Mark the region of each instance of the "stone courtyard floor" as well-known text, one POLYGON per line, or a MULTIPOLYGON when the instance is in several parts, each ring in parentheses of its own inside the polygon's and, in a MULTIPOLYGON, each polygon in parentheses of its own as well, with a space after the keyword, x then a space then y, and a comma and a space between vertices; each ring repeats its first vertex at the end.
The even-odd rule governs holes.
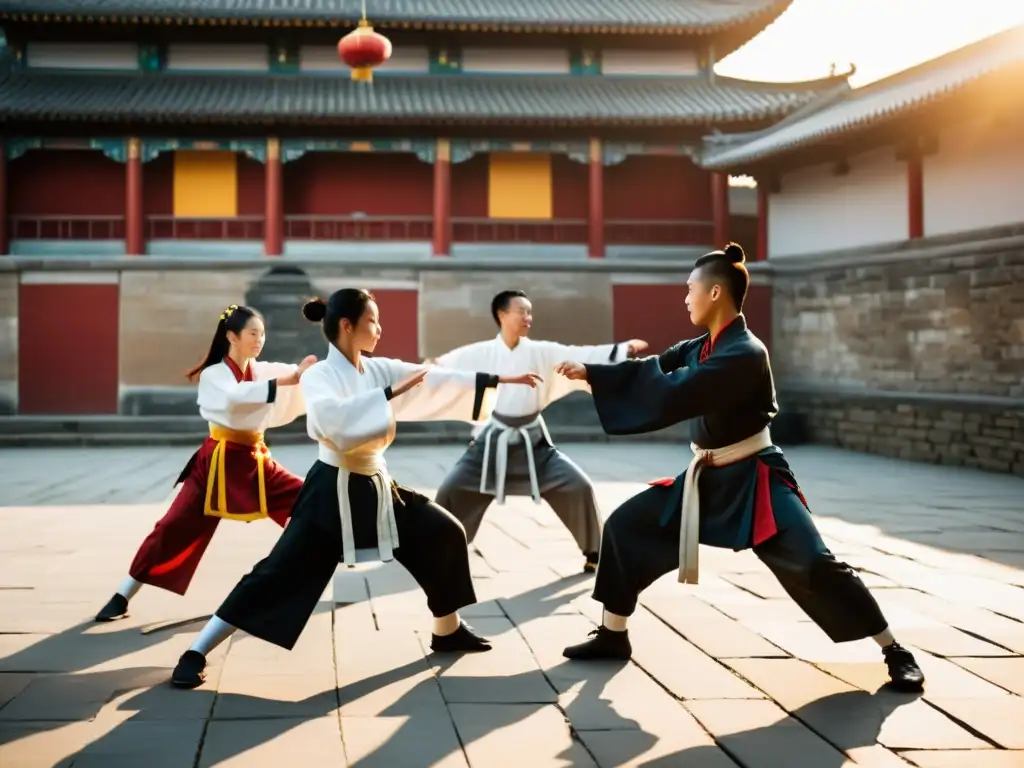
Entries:
MULTIPOLYGON (((789 453, 826 540, 837 554, 857 567, 882 604, 899 639, 914 650, 929 680, 923 697, 884 691, 885 668, 872 640, 834 646, 788 599, 754 555, 703 548, 701 585, 683 587, 671 574, 648 590, 631 625, 635 656, 629 664, 581 665, 561 658, 562 647, 583 639, 599 618, 577 551, 549 509, 521 498, 491 509, 471 559, 481 602, 465 613, 473 626, 494 640, 494 651, 453 660, 433 657, 426 648, 430 624, 423 596, 400 565, 373 565, 339 572, 292 653, 240 634, 212 655, 208 684, 192 692, 171 689, 167 681, 178 656, 237 579, 270 549, 279 531, 273 523, 222 524, 186 598, 146 588, 134 599, 131 618, 102 626, 90 621, 124 575, 136 547, 166 508, 171 483, 190 450, 139 448, 0 451, 0 764, 4 768, 184 768, 214 766, 474 766, 658 766, 662 768, 839 768, 846 765, 998 768, 1024 765, 1024 480, 1004 476, 918 465, 808 446, 789 453)), ((677 472, 689 458, 681 445, 631 444, 563 446, 593 476, 606 514, 650 478, 677 472)), ((388 455, 397 480, 431 493, 461 451, 458 446, 395 448, 388 455)), ((276 448, 274 456, 295 472, 305 473, 316 455, 313 445, 276 448)))

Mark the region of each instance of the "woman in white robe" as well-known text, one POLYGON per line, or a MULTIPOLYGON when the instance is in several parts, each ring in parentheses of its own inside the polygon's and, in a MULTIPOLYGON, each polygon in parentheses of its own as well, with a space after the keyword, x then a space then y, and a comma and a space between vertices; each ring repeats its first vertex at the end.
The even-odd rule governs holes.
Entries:
POLYGON ((129 575, 94 619, 106 622, 127 616, 128 603, 145 584, 184 595, 221 519, 249 522, 268 517, 282 527, 286 525, 303 480, 273 461, 263 439, 266 430, 289 423, 306 411, 298 379, 317 359, 309 355, 300 366, 256 361, 266 340, 263 319, 255 309, 232 304, 222 313, 209 350, 204 361, 188 372, 189 379, 198 379, 197 400, 201 417, 209 423, 209 436, 190 459, 174 483, 182 486, 168 510, 140 546, 129 569, 129 575))
POLYGON ((431 649, 437 652, 489 651, 489 642, 475 635, 460 618, 457 610, 477 601, 470 573, 465 529, 452 515, 423 495, 392 481, 383 454, 394 438, 396 420, 463 420, 480 407, 484 391, 501 383, 535 386, 541 378, 531 373, 505 377, 418 365, 385 358, 363 358, 361 351, 373 352, 381 334, 378 309, 371 293, 363 290, 343 289, 334 293, 327 302, 317 299, 306 304, 302 312, 311 321, 321 322, 330 345, 327 359, 311 367, 302 378, 309 435, 319 443, 318 461, 311 467, 293 511, 292 521, 269 555, 245 575, 176 666, 171 682, 177 687, 193 688, 203 683, 206 655, 237 629, 289 650, 294 646, 340 562, 355 565, 359 550, 376 549, 375 558, 400 561, 424 590, 434 621, 431 649))

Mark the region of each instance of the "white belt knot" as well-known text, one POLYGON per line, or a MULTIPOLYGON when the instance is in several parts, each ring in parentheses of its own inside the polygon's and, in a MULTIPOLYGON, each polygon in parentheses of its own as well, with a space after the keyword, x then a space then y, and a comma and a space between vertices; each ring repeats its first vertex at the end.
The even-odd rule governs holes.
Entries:
POLYGON ((492 417, 477 438, 485 440, 479 493, 486 494, 491 450, 491 437, 496 434, 495 447, 495 491, 494 496, 496 503, 503 504, 505 500, 505 492, 509 446, 522 442, 526 456, 530 481, 531 497, 538 505, 541 501, 540 490, 530 430, 539 428, 546 442, 554 446, 542 415, 538 414, 536 418, 528 423, 518 426, 510 426, 492 417))
POLYGON ((690 446, 694 455, 687 469, 684 481, 681 509, 678 582, 683 583, 697 584, 699 576, 699 530, 700 520, 699 477, 705 467, 723 466, 748 458, 773 445, 768 426, 759 432, 737 443, 715 449, 704 449, 694 443, 690 446))
POLYGON ((354 566, 361 560, 376 559, 386 562, 394 560, 394 550, 399 547, 399 537, 395 514, 392 481, 382 456, 378 461, 367 460, 363 457, 349 457, 321 444, 318 457, 321 462, 338 468, 337 484, 342 540, 342 564, 354 566), (376 556, 360 558, 355 546, 351 504, 349 496, 349 480, 352 472, 371 477, 377 496, 377 533, 378 542, 376 556))

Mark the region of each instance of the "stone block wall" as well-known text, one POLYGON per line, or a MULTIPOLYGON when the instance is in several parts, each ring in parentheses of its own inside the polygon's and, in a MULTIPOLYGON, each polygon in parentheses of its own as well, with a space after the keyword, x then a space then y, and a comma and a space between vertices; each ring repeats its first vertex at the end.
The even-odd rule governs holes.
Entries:
POLYGON ((1024 238, 1009 235, 878 251, 823 255, 793 263, 783 259, 773 271, 773 364, 783 410, 803 415, 812 441, 908 459, 1024 474, 1024 238))
POLYGON ((773 364, 777 378, 784 381, 813 381, 821 385, 862 386, 900 392, 957 393, 1024 398, 1024 241, 1001 249, 972 253, 969 245, 942 254, 923 248, 918 256, 911 252, 835 257, 818 267, 811 261, 803 271, 780 269, 773 276, 774 353, 773 364))
POLYGON ((939 464, 964 466, 1000 472, 1024 475, 1024 410, 1002 410, 951 403, 941 404, 899 402, 893 399, 812 395, 790 395, 783 398, 785 410, 803 415, 813 441, 896 458, 939 464))

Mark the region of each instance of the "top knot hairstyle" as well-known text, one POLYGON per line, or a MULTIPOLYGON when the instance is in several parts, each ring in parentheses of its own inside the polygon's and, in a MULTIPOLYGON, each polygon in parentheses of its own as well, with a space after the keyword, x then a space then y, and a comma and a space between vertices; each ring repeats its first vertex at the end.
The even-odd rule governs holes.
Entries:
POLYGON ((695 263, 695 269, 699 268, 705 281, 723 284, 733 301, 737 311, 742 312, 750 281, 749 273, 745 265, 746 261, 744 250, 740 245, 730 242, 721 250, 711 252, 698 258, 695 263))
POLYGON ((358 325, 369 303, 376 300, 371 292, 364 289, 344 288, 333 293, 326 301, 321 298, 314 298, 304 304, 302 310, 303 315, 308 321, 322 323, 322 331, 329 343, 334 344, 338 338, 341 321, 346 319, 354 326, 358 325))

